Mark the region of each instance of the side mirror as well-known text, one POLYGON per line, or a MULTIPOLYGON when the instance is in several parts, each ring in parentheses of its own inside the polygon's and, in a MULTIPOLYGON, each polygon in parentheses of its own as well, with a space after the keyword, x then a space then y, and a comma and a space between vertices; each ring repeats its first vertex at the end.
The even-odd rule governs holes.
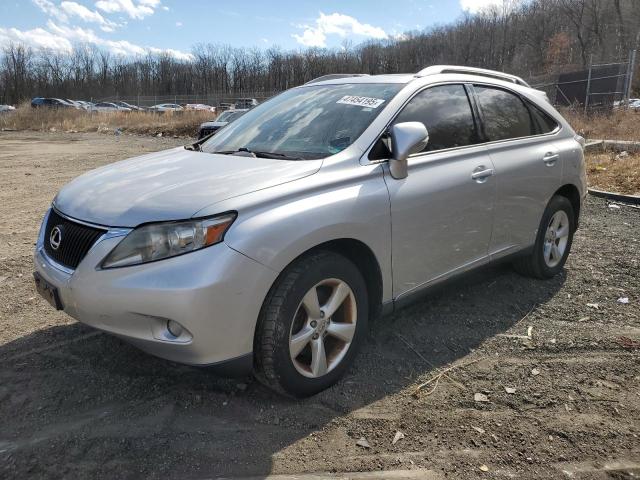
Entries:
POLYGON ((389 163, 391 175, 396 179, 401 179, 406 178, 408 173, 407 162, 409 155, 422 151, 428 143, 429 136, 426 128, 422 122, 404 122, 392 126, 390 132, 392 147, 392 157, 389 163))

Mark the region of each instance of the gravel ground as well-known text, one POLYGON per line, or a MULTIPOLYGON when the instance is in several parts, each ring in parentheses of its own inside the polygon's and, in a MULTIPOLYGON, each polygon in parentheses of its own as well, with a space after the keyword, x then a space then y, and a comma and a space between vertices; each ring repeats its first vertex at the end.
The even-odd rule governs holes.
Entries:
POLYGON ((41 217, 57 190, 70 179, 87 170, 134 154, 171 147, 179 140, 91 134, 46 134, 13 132, 0 135, 0 478, 206 478, 284 473, 428 469, 445 478, 636 478, 640 473, 640 210, 629 207, 612 208, 603 200, 589 198, 565 273, 547 282, 519 277, 507 265, 488 267, 431 293, 424 301, 375 323, 355 366, 339 384, 309 400, 295 401, 276 396, 251 379, 220 379, 206 370, 182 366, 145 355, 118 339, 80 325, 39 298, 33 289, 31 255, 41 217), (452 370, 414 396, 416 386, 452 366, 452 370), (405 436, 393 444, 397 431, 405 436), (356 444, 364 437, 369 448, 356 444))

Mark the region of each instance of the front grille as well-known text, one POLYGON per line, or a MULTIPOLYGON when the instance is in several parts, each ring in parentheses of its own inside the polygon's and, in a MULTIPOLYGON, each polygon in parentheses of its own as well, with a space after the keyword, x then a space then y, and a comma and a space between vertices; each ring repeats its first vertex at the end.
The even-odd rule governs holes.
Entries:
POLYGON ((53 210, 51 210, 45 229, 44 240, 44 248, 48 256, 58 263, 68 268, 75 269, 101 235, 107 231, 105 230, 87 226, 67 219, 59 215, 53 210), (53 243, 59 243, 57 250, 52 245, 52 232, 56 226, 59 230, 59 236, 54 234, 53 243))
POLYGON ((218 127, 205 127, 200 129, 199 139, 201 139, 210 134, 218 130, 220 128, 218 127))

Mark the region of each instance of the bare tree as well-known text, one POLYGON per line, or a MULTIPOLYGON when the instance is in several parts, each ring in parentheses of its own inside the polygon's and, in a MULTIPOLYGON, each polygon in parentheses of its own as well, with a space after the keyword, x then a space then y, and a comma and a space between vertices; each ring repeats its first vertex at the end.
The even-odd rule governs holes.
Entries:
POLYGON ((150 54, 133 58, 116 56, 94 47, 78 44, 71 53, 35 51, 22 45, 8 44, 0 53, 0 101, 18 102, 37 95, 70 98, 102 98, 111 96, 132 97, 139 95, 172 96, 182 94, 200 95, 220 99, 225 96, 242 96, 246 93, 263 96, 295 86, 327 73, 367 73, 371 74, 413 72, 431 64, 461 64, 505 70, 528 77, 584 66, 592 54, 595 60, 623 59, 632 48, 640 47, 640 0, 504 0, 500 6, 474 15, 465 14, 452 24, 436 26, 423 31, 407 32, 393 39, 370 41, 357 45, 347 42, 335 49, 308 48, 289 52, 276 47, 265 50, 232 47, 227 45, 199 44, 192 48, 192 61, 179 60, 167 54, 150 54))

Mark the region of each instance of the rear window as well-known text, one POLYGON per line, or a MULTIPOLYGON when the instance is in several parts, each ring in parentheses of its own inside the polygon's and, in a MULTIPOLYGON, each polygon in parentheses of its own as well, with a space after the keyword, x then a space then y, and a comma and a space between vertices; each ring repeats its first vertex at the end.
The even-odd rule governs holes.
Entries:
POLYGON ((531 103, 527 102, 530 111, 533 118, 536 129, 536 134, 544 134, 552 132, 558 128, 558 124, 553 118, 536 106, 531 103))
POLYGON ((475 89, 482 112, 484 123, 484 130, 488 141, 493 141, 524 137, 536 134, 536 130, 532 120, 532 116, 520 97, 512 93, 498 88, 476 85, 475 89))

